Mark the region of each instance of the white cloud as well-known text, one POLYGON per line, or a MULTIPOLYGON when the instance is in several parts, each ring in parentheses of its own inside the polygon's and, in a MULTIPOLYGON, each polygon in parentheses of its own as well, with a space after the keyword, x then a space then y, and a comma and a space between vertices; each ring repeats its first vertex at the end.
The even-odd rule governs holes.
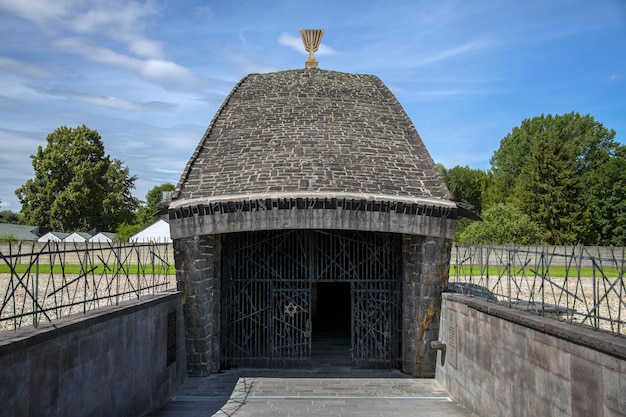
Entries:
POLYGON ((147 60, 141 62, 140 69, 140 73, 145 79, 153 81, 161 85, 167 89, 175 89, 188 90, 192 91, 200 88, 206 84, 206 82, 193 74, 190 70, 170 61, 156 60, 147 60))
POLYGON ((151 1, 142 2, 114 0, 91 2, 85 2, 66 0, 57 0, 53 2, 46 0, 0 0, 0 10, 4 10, 34 24, 44 32, 56 37, 64 33, 72 33, 84 35, 102 36, 125 44, 129 51, 141 56, 158 59, 165 58, 161 42, 144 38, 142 31, 146 25, 145 20, 152 16, 158 15, 159 11, 155 2, 151 1))
POLYGON ((125 111, 154 111, 158 112, 171 111, 178 106, 175 104, 158 101, 142 102, 134 101, 118 97, 84 94, 71 91, 40 88, 35 87, 34 90, 41 94, 74 100, 93 105, 125 111))
POLYGON ((428 51, 428 53, 420 57, 418 66, 423 66, 444 60, 447 60, 462 55, 471 53, 481 49, 486 45, 482 42, 478 41, 472 41, 462 45, 444 49, 436 53, 432 51, 428 51))
POLYGON ((61 0, 53 2, 45 0, 22 0, 18 1, 10 0, 0 0, 0 10, 5 10, 25 20, 30 21, 39 26, 48 26, 50 22, 65 19, 70 15, 70 10, 71 2, 61 0))
POLYGON ((85 38, 65 38, 59 39, 53 42, 53 46, 64 52, 81 56, 86 59, 127 68, 136 70, 141 66, 141 61, 137 58, 119 53, 107 48, 102 47, 96 44, 89 39, 85 38))
POLYGON ((20 60, 4 57, 0 57, 0 70, 6 71, 23 76, 31 77, 36 78, 47 78, 51 75, 49 73, 38 66, 32 65, 27 63, 20 60))
POLYGON ((161 58, 165 56, 162 44, 158 42, 145 39, 131 39, 128 43, 129 50, 136 55, 148 58, 161 58))
POLYGON ((25 183, 33 174, 32 163, 30 159, 30 155, 35 153, 38 145, 43 145, 41 141, 33 139, 28 133, 8 130, 4 129, 0 129, 0 179, 0 198, 3 209, 19 210, 20 206, 17 198, 15 194, 15 189, 25 183))
POLYGON ((171 61, 151 59, 143 59, 119 53, 113 50, 96 45, 89 39, 73 37, 60 39, 54 42, 54 46, 65 52, 78 55, 86 59, 120 67, 134 72, 144 79, 158 84, 168 90, 178 90, 191 91, 196 90, 207 84, 206 80, 196 76, 189 70, 171 61))

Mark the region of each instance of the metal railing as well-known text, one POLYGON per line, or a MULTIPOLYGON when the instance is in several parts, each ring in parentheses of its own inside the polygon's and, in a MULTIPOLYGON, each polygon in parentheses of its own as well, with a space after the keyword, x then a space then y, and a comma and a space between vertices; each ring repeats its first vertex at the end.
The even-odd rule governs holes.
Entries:
POLYGON ((556 319, 572 324, 578 324, 624 337, 626 333, 626 292, 624 273, 626 265, 625 248, 570 246, 547 246, 539 247, 517 246, 475 246, 457 245, 452 248, 449 291, 463 293, 556 319))
POLYGON ((167 243, 131 244, 112 243, 38 242, 14 242, 0 247, 0 331, 20 328, 26 325, 38 327, 41 322, 50 322, 68 315, 85 312, 101 307, 115 305, 142 296, 175 288, 175 274, 170 262, 172 245, 167 243))

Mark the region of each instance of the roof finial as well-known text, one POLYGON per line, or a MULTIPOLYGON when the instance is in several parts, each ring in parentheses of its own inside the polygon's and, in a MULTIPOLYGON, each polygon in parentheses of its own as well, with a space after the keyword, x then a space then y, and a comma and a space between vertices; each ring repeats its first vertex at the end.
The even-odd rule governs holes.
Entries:
POLYGON ((318 49, 320 45, 324 30, 320 29, 301 29, 300 32, 305 48, 305 50, 309 52, 309 56, 305 63, 305 68, 318 68, 318 61, 315 59, 314 54, 318 49))

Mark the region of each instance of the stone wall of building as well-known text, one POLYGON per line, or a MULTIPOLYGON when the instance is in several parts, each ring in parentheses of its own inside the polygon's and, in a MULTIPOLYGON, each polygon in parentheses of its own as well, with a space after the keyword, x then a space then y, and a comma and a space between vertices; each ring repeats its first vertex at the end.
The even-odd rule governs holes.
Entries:
MULTIPOLYGON (((430 348, 430 343, 439 337, 439 321, 441 306, 441 293, 448 280, 451 240, 446 238, 412 235, 403 235, 402 332, 402 371, 417 377, 433 377, 435 373, 436 352, 430 348)), ((182 293, 186 332, 188 370, 190 376, 202 376, 219 371, 220 363, 221 313, 221 235, 205 235, 201 236, 174 240, 178 290, 182 293)))
POLYGON ((220 235, 205 235, 182 239, 174 240, 174 254, 177 273, 177 286, 182 295, 182 300, 184 315, 188 370, 190 376, 203 376, 219 371, 220 351, 220 343, 221 277, 221 240, 220 235))
POLYGON ((139 300, 68 317, 36 328, 0 332, 0 417, 42 416, 62 417, 69 416, 140 416, 165 403, 186 378, 183 323, 180 295, 175 292, 143 297, 139 300))
POLYGON ((430 342, 438 339, 439 333, 439 320, 441 308, 441 294, 448 279, 450 248, 451 243, 449 239, 410 235, 405 235, 403 241, 403 372, 419 377, 433 377, 435 373, 436 352, 430 348, 430 342))
POLYGON ((446 343, 445 355, 442 362, 442 351, 438 353, 436 378, 454 397, 477 414, 487 416, 626 416, 626 339, 598 332, 585 328, 534 315, 525 311, 515 310, 462 295, 444 293, 442 310, 440 339, 446 343))

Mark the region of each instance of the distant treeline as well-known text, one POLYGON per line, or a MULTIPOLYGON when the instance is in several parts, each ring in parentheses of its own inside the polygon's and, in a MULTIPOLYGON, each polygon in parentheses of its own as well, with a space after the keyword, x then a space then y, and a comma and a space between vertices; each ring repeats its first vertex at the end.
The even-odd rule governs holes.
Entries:
POLYGON ((626 147, 615 140, 616 131, 606 128, 589 115, 582 116, 574 112, 562 115, 543 115, 525 120, 502 139, 500 145, 491 158, 489 170, 472 169, 466 166, 457 166, 449 169, 439 165, 454 200, 471 205, 482 218, 482 223, 462 218, 457 227, 457 241, 461 243, 573 244, 626 246, 626 147))

